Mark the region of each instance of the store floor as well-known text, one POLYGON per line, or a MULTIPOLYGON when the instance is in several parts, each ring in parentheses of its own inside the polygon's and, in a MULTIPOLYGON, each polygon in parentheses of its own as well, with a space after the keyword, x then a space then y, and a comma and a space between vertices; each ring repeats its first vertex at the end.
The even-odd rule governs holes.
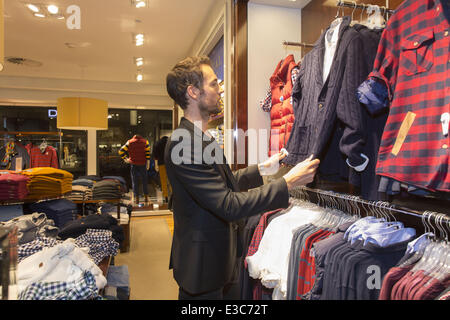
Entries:
POLYGON ((164 216, 136 217, 131 218, 130 233, 130 252, 120 253, 115 257, 115 265, 128 265, 130 281, 130 300, 176 300, 178 296, 178 287, 173 277, 172 271, 168 269, 172 238, 171 231, 173 227, 172 217, 169 215, 164 216))

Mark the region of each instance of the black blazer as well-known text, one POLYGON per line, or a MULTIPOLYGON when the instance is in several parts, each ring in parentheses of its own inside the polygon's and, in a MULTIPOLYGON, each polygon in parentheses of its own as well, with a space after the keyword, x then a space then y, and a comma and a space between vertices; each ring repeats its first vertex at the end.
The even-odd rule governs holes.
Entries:
POLYGON ((165 160, 167 172, 173 191, 173 203, 174 231, 170 262, 170 268, 173 268, 174 277, 180 287, 192 294, 215 290, 234 280, 239 254, 242 248, 238 248, 238 222, 243 218, 271 210, 288 207, 289 194, 285 180, 281 177, 270 184, 264 185, 256 165, 232 173, 220 147, 212 163, 207 159, 201 159, 201 155, 208 152, 218 145, 214 139, 210 140, 200 129, 187 119, 182 118, 179 126, 170 137, 165 150, 165 160), (187 134, 188 138, 175 138, 181 133, 187 134), (195 150, 194 146, 196 143, 202 147, 195 150), (181 155, 181 161, 172 155, 181 155), (256 188, 247 192, 239 191, 256 188))

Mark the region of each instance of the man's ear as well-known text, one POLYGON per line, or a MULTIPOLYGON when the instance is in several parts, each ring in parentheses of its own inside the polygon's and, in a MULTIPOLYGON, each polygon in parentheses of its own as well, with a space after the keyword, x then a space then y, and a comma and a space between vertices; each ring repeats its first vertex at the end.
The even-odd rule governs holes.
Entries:
POLYGON ((187 97, 193 99, 193 100, 197 100, 200 96, 200 89, 192 85, 188 85, 186 93, 187 93, 187 97))

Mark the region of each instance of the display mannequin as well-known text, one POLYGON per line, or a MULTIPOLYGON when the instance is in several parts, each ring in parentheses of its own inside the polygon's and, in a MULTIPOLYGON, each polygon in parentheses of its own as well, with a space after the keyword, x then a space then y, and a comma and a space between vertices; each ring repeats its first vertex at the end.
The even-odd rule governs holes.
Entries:
POLYGON ((139 205, 139 183, 142 182, 144 195, 146 204, 148 204, 148 181, 147 170, 149 169, 150 161, 150 146, 148 140, 137 134, 136 134, 121 147, 119 151, 119 154, 126 163, 130 164, 131 168, 131 176, 134 199, 135 204, 139 205))
POLYGON ((168 140, 168 136, 163 136, 159 141, 155 143, 153 150, 153 157, 157 162, 157 164, 163 196, 166 202, 168 202, 169 190, 171 193, 171 187, 168 181, 164 159, 164 151, 168 140))

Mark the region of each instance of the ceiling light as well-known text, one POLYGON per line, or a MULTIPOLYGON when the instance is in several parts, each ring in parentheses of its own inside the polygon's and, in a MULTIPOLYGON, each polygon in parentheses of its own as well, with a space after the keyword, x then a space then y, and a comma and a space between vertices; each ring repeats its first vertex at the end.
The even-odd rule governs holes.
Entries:
POLYGON ((141 74, 137 74, 136 79, 138 82, 139 82, 143 80, 143 75, 141 74))
POLYGON ((137 67, 138 65, 138 67, 143 65, 144 63, 143 58, 141 57, 137 57, 139 58, 135 58, 135 63, 137 67))
POLYGON ((34 13, 34 16, 42 18, 45 18, 45 15, 40 13, 34 13))
POLYGON ((134 37, 134 39, 136 46, 142 46, 144 43, 144 35, 142 34, 136 34, 134 37))
POLYGON ((135 3, 136 8, 142 8, 147 6, 146 2, 144 1, 136 1, 136 5, 135 3))
POLYGON ((50 13, 53 14, 57 14, 59 10, 57 6, 55 5, 49 5, 47 8, 50 13))
POLYGON ((36 6, 32 4, 28 4, 27 7, 32 11, 36 13, 37 12, 39 12, 39 8, 36 6))
POLYGON ((148 6, 148 1, 146 0, 131 0, 132 5, 136 7, 137 8, 144 8, 148 6))

